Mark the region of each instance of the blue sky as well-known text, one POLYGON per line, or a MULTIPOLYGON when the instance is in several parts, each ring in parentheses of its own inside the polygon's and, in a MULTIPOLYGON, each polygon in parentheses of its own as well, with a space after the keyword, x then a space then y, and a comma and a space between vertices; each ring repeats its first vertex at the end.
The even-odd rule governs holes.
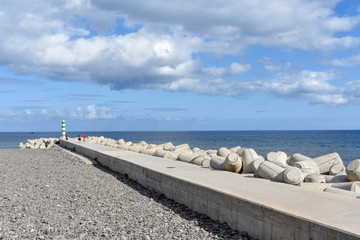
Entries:
POLYGON ((3 0, 0 9, 0 131, 61 131, 61 120, 66 119, 68 131, 179 130, 269 130, 360 129, 360 11, 359 1, 317 0, 228 0, 171 1, 65 0, 54 1, 26 0, 3 0))

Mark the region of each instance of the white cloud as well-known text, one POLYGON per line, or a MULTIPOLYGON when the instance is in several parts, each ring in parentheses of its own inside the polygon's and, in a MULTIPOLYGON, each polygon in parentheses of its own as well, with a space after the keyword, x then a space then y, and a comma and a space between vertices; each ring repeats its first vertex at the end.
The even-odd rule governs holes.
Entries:
POLYGON ((291 65, 291 63, 289 62, 282 61, 270 59, 270 58, 265 57, 261 59, 258 62, 264 65, 264 68, 268 71, 273 72, 277 72, 287 70, 291 65))
POLYGON ((164 41, 160 41, 155 44, 154 46, 154 50, 157 56, 157 57, 162 58, 169 58, 173 51, 173 48, 170 42, 165 40, 164 41))
POLYGON ((232 75, 236 75, 241 74, 247 72, 251 70, 251 66, 250 64, 246 64, 242 65, 235 62, 233 63, 232 63, 229 69, 229 73, 232 75))
POLYGON ((334 15, 333 9, 338 1, 327 1, 277 0, 269 1, 265 0, 243 1, 200 0, 195 3, 179 0, 169 2, 164 0, 156 0, 146 5, 142 0, 135 0, 130 2, 93 0, 93 5, 103 10, 126 16, 127 21, 153 25, 166 24, 174 28, 180 28, 185 32, 191 34, 202 34, 216 42, 226 43, 222 47, 227 46, 225 51, 236 51, 247 44, 258 44, 270 46, 283 46, 293 48, 329 50, 337 47, 345 48, 359 43, 359 39, 353 36, 337 37, 332 36, 337 32, 350 30, 359 23, 359 17, 339 17, 334 15))
MULTIPOLYGON (((291 64, 285 61, 277 61, 265 58, 259 61, 267 71, 278 73, 277 78, 268 80, 226 80, 230 76, 234 76, 250 72, 255 67, 248 63, 229 62, 227 66, 214 64, 205 64, 205 57, 194 57, 198 52, 213 57, 228 55, 237 56, 244 54, 244 49, 249 46, 277 47, 283 49, 328 52, 332 50, 340 50, 360 46, 360 37, 349 34, 360 22, 360 16, 336 16, 333 9, 339 1, 305 0, 264 0, 244 1, 200 0, 195 2, 180 0, 169 1, 155 0, 150 2, 137 0, 129 1, 71 0, 49 1, 32 0, 28 1, 13 0, 2 3, 0 18, 0 65, 5 65, 18 74, 32 74, 53 80, 84 81, 108 85, 113 89, 164 89, 172 91, 188 91, 201 94, 216 95, 237 96, 256 91, 268 92, 276 96, 289 98, 298 97, 306 99, 311 102, 337 105, 356 101, 355 93, 351 91, 353 98, 343 95, 350 85, 339 87, 329 83, 334 77, 330 72, 300 71, 293 74, 283 73, 291 64), (119 23, 119 19, 124 21, 122 28, 140 26, 126 33, 114 31, 119 23)), ((110 109, 90 105, 85 109, 72 110, 71 116, 75 118, 94 119, 106 119, 115 118, 110 109)), ((333 66, 349 66, 360 59, 357 55, 352 59, 334 59, 333 66)), ((43 115, 60 116, 67 112, 51 112, 44 110, 43 115)))
MULTIPOLYGON (((74 109, 58 109, 54 108, 42 109, 39 111, 40 115, 44 118, 51 119, 69 119, 67 118, 74 119, 85 119, 89 120, 98 119, 114 119, 117 117, 112 113, 112 109, 108 107, 104 107, 102 106, 98 107, 94 105, 89 105, 84 109, 78 107, 74 109)), ((34 111, 31 111, 25 108, 24 113, 26 115, 30 115, 34 117, 38 116, 37 115, 34 111)))
POLYGON ((209 75, 215 77, 220 77, 226 74, 226 69, 221 67, 210 67, 206 68, 203 68, 202 70, 204 74, 209 75))
POLYGON ((184 78, 166 85, 158 86, 171 91, 187 91, 214 96, 242 96, 256 92, 262 92, 280 98, 284 98, 298 100, 306 100, 313 104, 322 104, 330 106, 338 106, 346 104, 355 104, 360 103, 360 81, 349 82, 344 85, 340 86, 330 83, 338 77, 334 72, 323 72, 304 70, 292 73, 278 73, 273 79, 267 80, 229 81, 219 78, 205 80, 197 79, 188 79, 184 78))
POLYGON ((360 64, 360 53, 359 55, 355 55, 347 58, 338 58, 330 60, 324 61, 324 63, 330 65, 335 66, 346 67, 355 66, 360 64))
POLYGON ((33 112, 29 109, 25 109, 24 111, 26 115, 31 115, 32 113, 33 112))
POLYGON ((164 116, 160 116, 162 117, 158 117, 155 119, 162 122, 164 121, 168 122, 175 121, 183 121, 184 119, 180 117, 176 117, 164 116))
POLYGON ((276 79, 266 82, 264 82, 263 89, 264 92, 268 92, 278 97, 284 97, 292 99, 304 99, 309 101, 312 103, 318 103, 333 106, 345 104, 348 102, 347 97, 343 95, 343 89, 334 85, 330 85, 329 81, 336 79, 336 74, 329 72, 317 72, 305 70, 300 72, 292 74, 279 74, 276 79))
POLYGON ((16 117, 17 115, 17 113, 11 110, 3 110, 1 111, 0 112, 0 120, 6 119, 9 118, 16 117))
POLYGON ((346 87, 344 91, 344 95, 347 96, 348 100, 348 102, 358 104, 360 104, 360 80, 355 80, 357 81, 348 82, 346 83, 346 87))
POLYGON ((76 110, 72 110, 70 113, 70 118, 75 119, 85 119, 89 120, 98 119, 114 119, 117 117, 111 113, 111 108, 105 107, 97 107, 94 105, 88 105, 84 110, 80 107, 76 108, 76 110))
MULTIPOLYGON (((51 119, 66 118, 67 114, 62 111, 64 110, 57 109, 53 109, 49 108, 51 109, 42 109, 41 108, 40 113, 42 117, 47 119, 51 119)), ((31 114, 34 116, 36 116, 36 114, 31 114)))

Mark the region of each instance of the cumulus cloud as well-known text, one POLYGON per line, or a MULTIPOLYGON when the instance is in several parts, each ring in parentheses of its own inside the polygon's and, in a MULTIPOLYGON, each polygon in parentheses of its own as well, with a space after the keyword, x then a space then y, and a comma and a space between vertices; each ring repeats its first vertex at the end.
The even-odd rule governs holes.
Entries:
POLYGON ((175 121, 181 121, 184 119, 180 117, 164 116, 160 116, 162 117, 158 117, 155 119, 162 122, 164 121, 168 122, 175 121))
POLYGON ((3 110, 5 111, 0 111, 0 120, 5 120, 3 119, 11 118, 17 116, 17 113, 13 111, 9 110, 3 110))
POLYGON ((353 103, 360 104, 360 80, 355 80, 357 81, 347 82, 346 85, 347 88, 344 89, 344 95, 347 96, 349 102, 353 103))
POLYGON ((262 86, 262 90, 271 94, 277 97, 284 97, 292 99, 301 99, 308 100, 312 103, 319 104, 325 104, 331 106, 335 106, 342 105, 348 103, 349 99, 344 93, 344 88, 336 86, 331 84, 330 81, 336 79, 336 74, 329 72, 318 72, 305 70, 303 71, 291 74, 279 74, 275 79, 268 81, 263 82, 262 86))
POLYGON ((330 60, 328 60, 324 61, 325 64, 334 66, 347 67, 356 66, 360 64, 360 53, 359 55, 355 55, 347 58, 337 58, 330 60))
POLYGON ((31 115, 32 113, 33 112, 29 109, 25 109, 24 111, 26 115, 31 115))
POLYGON ((270 59, 270 58, 265 57, 257 61, 262 64, 263 64, 264 68, 268 71, 273 72, 277 72, 287 70, 291 65, 291 63, 283 61, 270 59))
POLYGON ((182 79, 167 85, 157 86, 172 91, 189 91, 212 96, 242 96, 256 92, 261 92, 266 93, 278 98, 297 99, 306 100, 313 104, 324 104, 330 106, 337 106, 352 103, 360 103, 360 81, 349 82, 344 85, 340 86, 333 84, 332 81, 337 79, 338 75, 333 72, 322 72, 316 71, 304 70, 299 72, 287 73, 281 72, 276 74, 274 78, 266 80, 262 79, 255 80, 235 81, 228 81, 221 79, 212 79, 207 81, 196 79, 182 79))
POLYGON ((246 64, 242 65, 238 63, 235 62, 230 65, 229 72, 232 75, 236 75, 241 74, 247 72, 251 70, 251 66, 250 64, 246 64))
MULTIPOLYGON (((40 112, 40 116, 43 118, 47 119, 51 119, 66 118, 67 115, 69 115, 62 110, 60 109, 53 109, 49 108, 51 109, 41 109, 40 112)), ((35 117, 35 114, 31 114, 34 115, 35 117)))
POLYGON ((90 120, 97 119, 99 120, 116 119, 116 116, 112 113, 112 109, 108 107, 104 107, 102 106, 98 107, 94 105, 88 105, 85 109, 79 107, 72 109, 63 109, 53 108, 41 109, 37 110, 35 109, 31 110, 29 109, 25 109, 21 111, 16 112, 10 111, 14 114, 11 116, 31 116, 35 118, 40 116, 41 118, 52 119, 69 119, 90 120))
POLYGON ((88 105, 85 110, 80 107, 76 108, 76 110, 72 110, 70 113, 70 118, 75 119, 86 119, 90 120, 95 119, 114 119, 117 117, 111 113, 111 108, 107 107, 97 107, 94 105, 88 105))
MULTIPOLYGON (((327 52, 333 50, 346 49, 359 46, 360 40, 358 36, 347 34, 359 24, 360 16, 336 16, 333 9, 339 1, 305 0, 265 0, 243 1, 200 0, 195 2, 180 0, 169 1, 157 0, 149 2, 141 0, 125 1, 75 0, 47 1, 34 0, 26 1, 15 0, 3 2, 0 18, 0 65, 5 66, 17 74, 32 74, 49 79, 67 81, 83 81, 108 85, 113 89, 163 89, 171 91, 186 91, 211 95, 241 96, 249 92, 262 91, 281 97, 299 96, 315 103, 338 104, 354 101, 342 93, 353 86, 338 87, 330 84, 333 77, 330 73, 303 71, 297 74, 281 73, 290 67, 290 63, 265 59, 259 60, 266 70, 279 73, 276 79, 264 80, 227 80, 231 78, 252 71, 253 67, 250 63, 231 62, 220 66, 205 63, 206 59, 193 56, 199 53, 217 56, 227 55, 240 56, 247 46, 253 45, 286 49, 327 52), (127 30, 119 32, 118 27, 127 30)), ((109 119, 114 118, 109 109, 90 105, 86 108, 73 110, 71 117, 89 119, 109 119)), ((42 114, 60 114, 46 111, 42 114)))
POLYGON ((157 0, 147 4, 140 0, 128 2, 95 0, 91 2, 97 7, 106 11, 111 11, 117 14, 126 16, 127 21, 154 25, 166 23, 173 28, 177 27, 190 34, 201 34, 207 36, 220 46, 227 46, 228 51, 235 51, 247 44, 258 44, 274 46, 285 46, 306 49, 333 49, 337 47, 344 48, 359 44, 359 38, 350 36, 340 37, 334 37, 334 33, 342 31, 349 31, 360 22, 358 17, 338 17, 334 15, 333 9, 338 1, 308 1, 294 0, 286 1, 282 0, 268 1, 264 0, 248 1, 238 1, 232 0, 225 3, 220 0, 213 0, 209 1, 201 0, 195 3, 179 0, 169 2, 164 0, 157 0))

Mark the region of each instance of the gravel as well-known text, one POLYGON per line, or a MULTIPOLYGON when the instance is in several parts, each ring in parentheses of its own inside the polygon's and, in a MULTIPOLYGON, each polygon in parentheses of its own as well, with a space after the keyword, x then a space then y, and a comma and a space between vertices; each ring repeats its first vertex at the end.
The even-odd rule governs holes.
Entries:
POLYGON ((163 195, 147 189, 123 175, 119 174, 99 165, 87 165, 81 162, 79 158, 57 147, 47 149, 12 149, 0 150, 0 239, 251 239, 246 233, 230 229, 226 224, 211 220, 206 215, 193 212, 185 206, 177 203, 167 198, 163 195))

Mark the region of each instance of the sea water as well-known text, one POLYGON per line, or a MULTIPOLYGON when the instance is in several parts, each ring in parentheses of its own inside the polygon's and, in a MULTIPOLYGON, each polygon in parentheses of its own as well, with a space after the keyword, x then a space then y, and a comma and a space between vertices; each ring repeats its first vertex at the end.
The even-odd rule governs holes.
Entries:
MULTIPOLYGON (((159 144, 167 142, 171 142, 175 145, 187 143, 192 147, 198 147, 204 149, 217 149, 221 147, 230 147, 238 146, 255 149, 258 154, 265 156, 268 152, 275 151, 283 151, 289 155, 295 153, 299 153, 311 157, 316 157, 335 152, 339 153, 345 165, 355 159, 360 159, 360 130, 334 130, 324 131, 319 131, 130 131, 98 132, 68 132, 67 134, 71 137, 83 136, 85 134, 88 136, 102 136, 117 140, 121 138, 126 141, 139 142, 143 140, 148 143, 159 144)), ((20 142, 26 143, 27 139, 57 137, 61 136, 60 132, 21 133, 0 133, 0 149, 17 148, 20 142)))

